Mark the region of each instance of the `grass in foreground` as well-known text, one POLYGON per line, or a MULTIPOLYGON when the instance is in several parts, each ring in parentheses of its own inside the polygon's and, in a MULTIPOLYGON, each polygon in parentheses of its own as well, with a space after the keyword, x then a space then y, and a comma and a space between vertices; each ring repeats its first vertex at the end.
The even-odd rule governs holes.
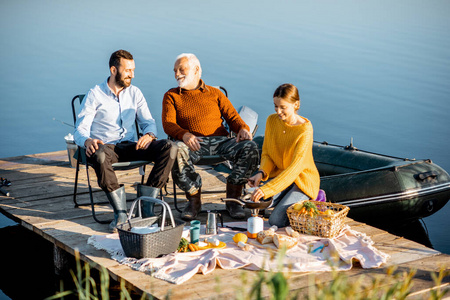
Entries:
MULTIPOLYGON (((398 273, 396 267, 389 267, 385 275, 373 278, 370 284, 363 284, 363 275, 355 281, 351 282, 344 272, 332 271, 332 281, 325 283, 315 282, 314 274, 310 277, 312 283, 304 295, 300 295, 301 291, 290 291, 288 279, 290 275, 280 272, 271 272, 259 271, 256 278, 250 283, 246 277, 246 271, 241 274, 242 285, 235 289, 235 298, 243 300, 266 299, 282 300, 287 299, 325 300, 370 299, 384 300, 395 299, 405 299, 409 296, 420 296, 411 294, 412 281, 417 271, 412 269, 398 273)), ((102 267, 100 273, 100 280, 99 284, 91 277, 90 266, 87 262, 82 268, 79 253, 75 252, 76 272, 70 270, 76 289, 65 291, 61 285, 61 291, 45 300, 68 298, 72 299, 110 299, 109 289, 110 281, 108 271, 102 267)), ((450 269, 442 268, 438 273, 431 272, 435 288, 426 293, 421 295, 423 299, 435 300, 444 299, 445 295, 450 292, 450 286, 441 287, 444 278, 450 275, 450 269)), ((133 299, 123 280, 120 284, 120 299, 133 299)), ((140 299, 153 299, 151 295, 143 294, 140 299)), ((279 266, 281 266, 283 254, 277 257, 279 266)), ((218 279, 217 288, 220 289, 220 279, 218 279)), ((170 293, 164 299, 171 299, 170 293)))

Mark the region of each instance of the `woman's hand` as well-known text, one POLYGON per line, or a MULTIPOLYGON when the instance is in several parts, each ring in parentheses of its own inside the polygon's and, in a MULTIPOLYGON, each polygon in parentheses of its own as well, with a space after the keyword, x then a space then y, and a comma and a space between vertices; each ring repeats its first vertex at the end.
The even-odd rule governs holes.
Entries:
POLYGON ((252 194, 251 196, 251 200, 254 202, 259 202, 260 199, 264 197, 264 194, 261 189, 257 188, 252 194))

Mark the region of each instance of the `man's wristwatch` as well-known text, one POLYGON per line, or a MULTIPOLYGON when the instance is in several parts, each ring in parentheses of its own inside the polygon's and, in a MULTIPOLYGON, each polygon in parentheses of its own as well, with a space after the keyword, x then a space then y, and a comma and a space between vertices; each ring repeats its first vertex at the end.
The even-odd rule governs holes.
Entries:
POLYGON ((155 133, 149 132, 147 133, 146 134, 150 136, 155 140, 158 138, 153 134, 155 133))

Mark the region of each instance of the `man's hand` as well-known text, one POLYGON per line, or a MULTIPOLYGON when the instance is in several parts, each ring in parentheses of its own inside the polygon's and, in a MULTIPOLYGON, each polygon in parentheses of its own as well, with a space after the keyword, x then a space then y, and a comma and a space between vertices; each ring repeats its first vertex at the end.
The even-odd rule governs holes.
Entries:
POLYGON ((236 142, 238 142, 244 140, 252 140, 252 136, 250 132, 246 129, 244 129, 244 128, 240 130, 236 138, 236 142))
POLYGON ((196 136, 191 133, 188 132, 183 135, 183 141, 192 151, 196 151, 200 150, 200 143, 198 143, 204 141, 200 138, 196 136))
POLYGON ((262 174, 258 172, 259 173, 255 173, 257 174, 253 176, 248 179, 248 183, 250 187, 258 187, 262 179, 262 174))
POLYGON ((87 156, 90 157, 98 150, 99 146, 98 146, 99 144, 104 145, 103 141, 102 141, 98 139, 92 139, 90 138, 85 141, 86 153, 87 156))
POLYGON ((147 149, 153 140, 157 140, 156 139, 155 137, 148 134, 145 134, 138 140, 136 146, 136 150, 140 150, 143 149, 143 150, 147 149))

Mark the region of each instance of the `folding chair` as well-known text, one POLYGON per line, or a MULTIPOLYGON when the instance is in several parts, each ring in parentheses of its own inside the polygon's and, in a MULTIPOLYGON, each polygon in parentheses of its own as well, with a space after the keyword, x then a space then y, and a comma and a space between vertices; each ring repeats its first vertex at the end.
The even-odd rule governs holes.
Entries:
MULTIPOLYGON (((250 131, 254 137, 258 128, 257 122, 258 118, 258 114, 250 108, 246 106, 243 106, 238 109, 238 112, 241 117, 246 123, 250 127, 250 131)), ((232 169, 231 163, 227 160, 223 158, 219 155, 211 155, 209 156, 204 156, 194 165, 214 165, 225 164, 228 170, 232 169)), ((182 211, 178 206, 177 200, 176 187, 175 181, 173 185, 174 205, 176 210, 181 213, 182 211)), ((222 90, 224 94, 228 97, 227 91, 224 87, 220 86, 215 87, 222 90)), ((199 213, 205 212, 207 211, 203 210, 199 213)), ((231 132, 231 136, 235 135, 231 132)), ((203 193, 207 192, 202 190, 203 193)))
MULTIPOLYGON (((95 204, 107 204, 110 202, 104 201, 95 203, 93 197, 93 193, 90 181, 89 171, 89 167, 93 166, 87 162, 85 151, 85 148, 78 146, 75 156, 77 160, 76 169, 74 188, 73 201, 76 208, 82 206, 91 205, 92 214, 95 221, 102 224, 107 224, 111 222, 111 220, 99 220, 96 215, 95 208, 95 204), (76 199, 77 196, 78 178, 80 168, 80 164, 84 164, 86 169, 87 179, 90 199, 90 203, 78 203, 76 199)), ((145 170, 145 165, 153 163, 150 161, 131 161, 127 162, 122 162, 114 163, 112 166, 114 170, 128 170, 138 168, 141 176, 141 184, 144 184, 145 170)), ((80 105, 86 95, 82 94, 74 96, 71 102, 73 116, 74 126, 76 123, 76 114, 75 103, 78 98, 80 105)), ((143 135, 139 131, 139 126, 135 120, 136 133, 138 138, 143 135)))

